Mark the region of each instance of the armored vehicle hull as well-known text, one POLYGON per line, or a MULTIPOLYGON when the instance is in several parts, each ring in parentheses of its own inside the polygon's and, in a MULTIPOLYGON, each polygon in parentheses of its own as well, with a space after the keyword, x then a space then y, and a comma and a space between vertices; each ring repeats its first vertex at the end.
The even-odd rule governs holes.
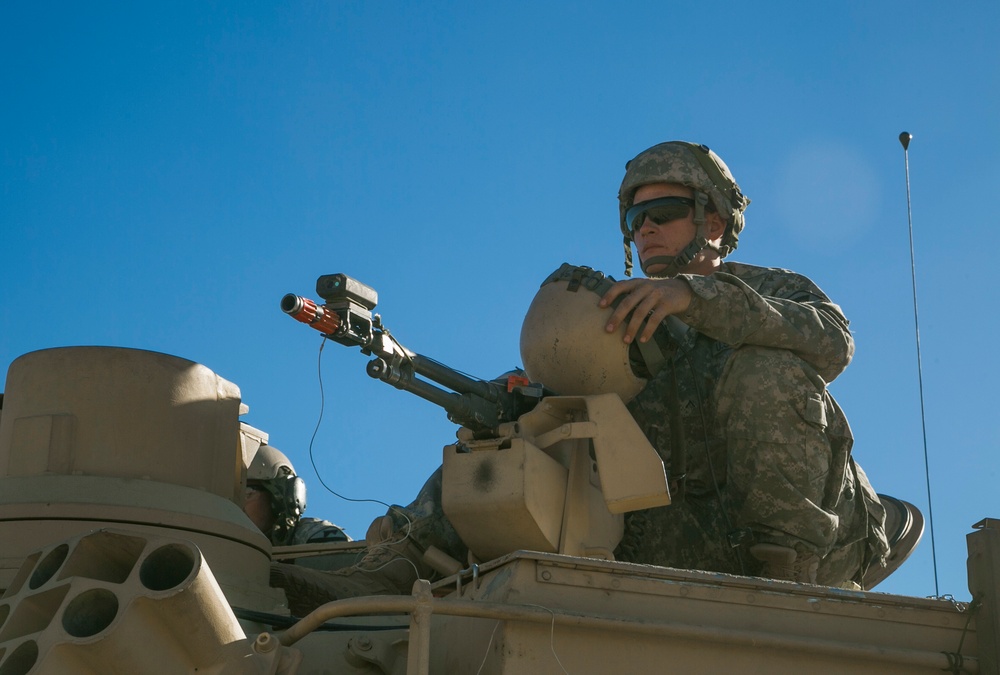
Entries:
MULTIPOLYGON (((288 675, 375 673, 598 673, 609 672, 874 673, 999 672, 1000 522, 986 519, 968 537, 971 604, 641 565, 551 552, 517 551, 479 562, 434 583, 418 580, 411 595, 352 598, 325 604, 306 617, 290 617, 283 594, 267 584, 270 560, 310 562, 349 559, 364 547, 357 543, 273 547, 240 510, 247 465, 267 434, 239 422, 240 390, 199 364, 163 354, 108 348, 69 348, 27 354, 10 366, 0 421, 0 675, 179 673, 270 673, 288 675), (199 472, 177 470, 182 462, 197 463, 199 472)), ((547 427, 536 437, 560 435, 547 427)))

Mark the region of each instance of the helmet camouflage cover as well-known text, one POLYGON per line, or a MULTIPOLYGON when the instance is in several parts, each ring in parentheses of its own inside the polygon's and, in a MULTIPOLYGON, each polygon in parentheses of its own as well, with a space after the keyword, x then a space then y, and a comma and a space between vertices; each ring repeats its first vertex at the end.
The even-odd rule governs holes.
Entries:
POLYGON ((743 213, 750 200, 744 196, 727 166, 720 157, 706 146, 682 141, 671 141, 656 145, 642 152, 626 164, 626 172, 619 191, 620 223, 626 254, 626 274, 630 275, 632 255, 631 246, 632 236, 625 222, 625 214, 632 205, 636 190, 641 186, 653 183, 675 183, 691 187, 697 193, 705 194, 715 209, 725 220, 727 225, 719 251, 723 258, 737 248, 739 235, 745 225, 743 213))

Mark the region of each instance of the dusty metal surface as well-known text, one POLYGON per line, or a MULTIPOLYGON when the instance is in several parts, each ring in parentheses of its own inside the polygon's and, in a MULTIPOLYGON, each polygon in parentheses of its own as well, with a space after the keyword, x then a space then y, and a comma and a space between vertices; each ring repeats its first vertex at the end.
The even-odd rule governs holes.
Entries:
MULTIPOLYGON (((559 663, 567 672, 600 672, 613 668, 632 673, 669 666, 681 672, 803 672, 806 666, 817 672, 886 673, 939 672, 950 663, 944 652, 954 652, 962 643, 966 669, 978 673, 975 622, 954 602, 858 592, 775 581, 573 558, 549 554, 521 553, 482 567, 477 584, 466 581, 461 592, 464 598, 535 607, 551 613, 549 622, 483 621, 465 634, 479 638, 447 643, 434 652, 441 669, 480 659, 497 673, 560 672, 559 663)), ((458 619, 441 619, 441 630, 448 635, 457 629, 458 619)))

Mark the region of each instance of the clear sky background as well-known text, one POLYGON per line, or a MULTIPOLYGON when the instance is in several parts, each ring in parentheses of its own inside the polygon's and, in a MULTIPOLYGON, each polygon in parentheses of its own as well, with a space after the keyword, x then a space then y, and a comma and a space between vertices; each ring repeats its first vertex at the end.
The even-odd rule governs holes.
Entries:
MULTIPOLYGON (((993 268, 1000 169, 1000 52, 995 45, 1000 6, 995 0, 894 2, 548 3, 328 2, 0 3, 0 373, 23 352, 63 345, 114 345, 166 352, 197 361, 239 385, 251 412, 243 420, 269 433, 310 485, 309 515, 330 518, 359 539, 382 505, 344 502, 322 490, 307 452, 321 410, 317 366, 320 335, 280 313, 279 300, 287 291, 315 298, 315 279, 343 271, 378 289, 384 322, 407 347, 487 379, 520 363, 518 340, 522 316, 540 281, 563 262, 588 265, 620 277, 623 261, 615 198, 625 161, 653 143, 677 138, 706 143, 721 154, 752 201, 736 261, 794 269, 814 279, 850 317, 857 344, 856 361, 831 385, 857 436, 855 453, 878 491, 912 501, 927 513, 901 130, 915 135, 909 151, 929 450, 940 592, 967 600, 965 534, 983 517, 999 517, 997 376, 998 294, 993 268)), ((437 464, 455 429, 436 407, 366 376, 365 356, 331 343, 321 354, 326 406, 313 449, 324 481, 348 497, 407 503, 437 464)), ((917 551, 879 590, 919 596, 935 594, 929 534, 917 551)))

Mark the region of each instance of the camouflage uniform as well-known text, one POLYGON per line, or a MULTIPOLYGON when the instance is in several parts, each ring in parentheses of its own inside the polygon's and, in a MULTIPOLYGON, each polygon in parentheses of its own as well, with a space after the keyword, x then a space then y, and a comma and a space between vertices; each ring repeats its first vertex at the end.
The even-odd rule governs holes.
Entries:
POLYGON ((667 566, 752 574, 760 570, 757 562, 741 553, 749 543, 764 541, 814 553, 822 558, 817 581, 835 585, 857 577, 871 560, 880 560, 888 550, 882 526, 885 514, 864 474, 851 458, 853 439, 845 415, 825 387, 849 364, 854 347, 845 316, 809 279, 786 270, 761 268, 738 263, 723 263, 717 272, 708 277, 681 275, 694 292, 689 310, 670 325, 669 339, 658 339, 667 354, 667 364, 627 407, 663 459, 676 497, 672 506, 627 515, 626 535, 617 553, 621 559, 667 566))

